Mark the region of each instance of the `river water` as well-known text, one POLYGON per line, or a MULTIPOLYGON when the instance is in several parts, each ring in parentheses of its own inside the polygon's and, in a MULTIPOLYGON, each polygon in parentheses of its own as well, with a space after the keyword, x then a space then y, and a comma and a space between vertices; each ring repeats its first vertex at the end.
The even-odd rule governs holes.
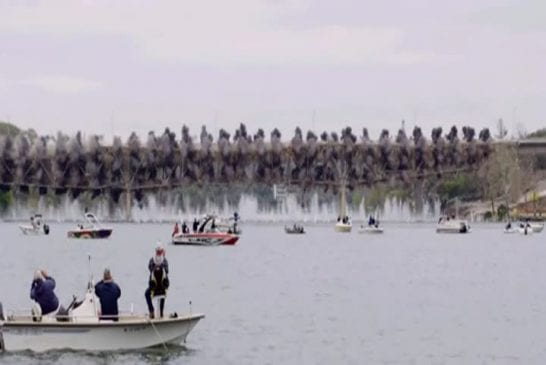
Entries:
POLYGON ((469 235, 441 235, 434 232, 434 224, 387 224, 383 235, 351 234, 335 233, 332 225, 310 225, 306 235, 286 235, 281 224, 245 224, 240 242, 234 247, 181 247, 167 244, 173 226, 165 224, 116 224, 109 240, 70 240, 65 237, 72 224, 52 224, 50 236, 30 237, 21 235, 16 223, 1 223, 2 255, 0 262, 0 295, 5 311, 30 307, 29 288, 35 268, 45 268, 57 281, 57 296, 67 305, 73 294, 82 295, 89 275, 87 254, 92 255, 91 268, 96 279, 107 266, 122 289, 120 308, 146 312, 144 293, 147 281, 147 263, 158 239, 166 243, 171 282, 166 309, 180 313, 190 310, 207 314, 188 336, 186 347, 119 353, 52 352, 43 354, 21 353, 0 353, 0 363, 33 364, 135 364, 453 364, 542 364, 546 362, 546 247, 543 233, 529 236, 503 234, 501 225, 477 225, 469 235))

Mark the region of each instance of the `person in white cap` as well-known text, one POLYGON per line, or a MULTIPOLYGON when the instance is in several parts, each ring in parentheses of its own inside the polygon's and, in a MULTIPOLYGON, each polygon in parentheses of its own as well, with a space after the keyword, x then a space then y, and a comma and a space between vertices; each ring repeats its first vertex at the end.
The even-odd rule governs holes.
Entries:
POLYGON ((165 256, 165 250, 161 242, 157 242, 155 250, 155 255, 149 261, 148 267, 150 274, 149 276, 148 287, 145 292, 145 296, 149 312, 150 319, 155 317, 155 310, 152 302, 152 298, 159 297, 160 313, 160 317, 163 317, 165 298, 169 284, 168 274, 169 272, 168 262, 165 256))

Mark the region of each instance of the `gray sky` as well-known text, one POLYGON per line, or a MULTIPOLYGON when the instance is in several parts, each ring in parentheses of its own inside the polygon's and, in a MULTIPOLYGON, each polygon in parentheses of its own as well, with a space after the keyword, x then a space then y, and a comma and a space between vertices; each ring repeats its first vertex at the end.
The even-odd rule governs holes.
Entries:
POLYGON ((26 128, 33 127, 40 133, 71 132, 79 129, 91 133, 128 135, 133 129, 143 136, 150 130, 161 131, 168 125, 180 135, 181 124, 186 123, 196 136, 204 123, 215 135, 220 126, 232 132, 241 121, 253 132, 261 127, 268 132, 277 125, 288 139, 296 125, 317 131, 338 130, 348 124, 359 133, 365 125, 375 139, 383 127, 395 132, 404 118, 409 129, 417 122, 428 135, 433 126, 468 125, 494 128, 499 117, 503 117, 512 134, 520 123, 528 132, 546 126, 546 1, 461 0, 457 1, 270 0, 190 1, 74 1, 0 0, 0 118, 26 128))

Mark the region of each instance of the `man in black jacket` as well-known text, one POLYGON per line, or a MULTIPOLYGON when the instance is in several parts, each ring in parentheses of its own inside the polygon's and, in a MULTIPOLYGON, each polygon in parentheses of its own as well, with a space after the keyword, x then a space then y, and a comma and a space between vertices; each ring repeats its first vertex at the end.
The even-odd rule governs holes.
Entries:
POLYGON ((117 321, 118 310, 118 306, 117 301, 121 295, 121 291, 119 286, 113 281, 112 276, 110 270, 106 268, 103 275, 103 279, 95 285, 95 293, 100 300, 101 306, 101 314, 100 319, 107 319, 117 321))

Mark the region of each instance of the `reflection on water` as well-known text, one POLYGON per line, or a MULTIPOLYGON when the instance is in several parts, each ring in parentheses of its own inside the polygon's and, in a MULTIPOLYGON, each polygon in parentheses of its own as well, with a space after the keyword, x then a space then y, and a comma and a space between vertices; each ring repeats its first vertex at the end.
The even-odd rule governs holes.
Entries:
MULTIPOLYGON (((476 225, 469 235, 439 235, 434 232, 434 225, 386 224, 384 235, 336 234, 331 225, 306 225, 306 235, 286 235, 282 224, 244 225, 242 239, 233 247, 183 247, 167 245, 171 283, 165 311, 183 313, 190 310, 207 314, 188 335, 187 348, 181 346, 140 351, 97 353, 58 351, 40 354, 24 353, 0 354, 0 364, 167 364, 346 363, 427 363, 457 364, 466 363, 544 363, 546 359, 546 294, 541 279, 546 276, 544 233, 529 236, 504 234, 502 225, 476 225)), ((29 292, 33 270, 45 267, 57 281, 57 293, 62 303, 69 302, 72 294, 83 295, 88 277, 87 254, 92 256, 91 268, 95 278, 108 266, 121 288, 120 308, 146 312, 144 293, 147 283, 147 264, 157 240, 168 242, 172 228, 171 224, 117 224, 111 239, 100 241, 66 239, 66 231, 73 225, 52 223, 50 236, 23 237, 14 223, 2 223, 0 227, 3 251, 0 260, 0 294, 5 310, 30 307, 29 292)))

